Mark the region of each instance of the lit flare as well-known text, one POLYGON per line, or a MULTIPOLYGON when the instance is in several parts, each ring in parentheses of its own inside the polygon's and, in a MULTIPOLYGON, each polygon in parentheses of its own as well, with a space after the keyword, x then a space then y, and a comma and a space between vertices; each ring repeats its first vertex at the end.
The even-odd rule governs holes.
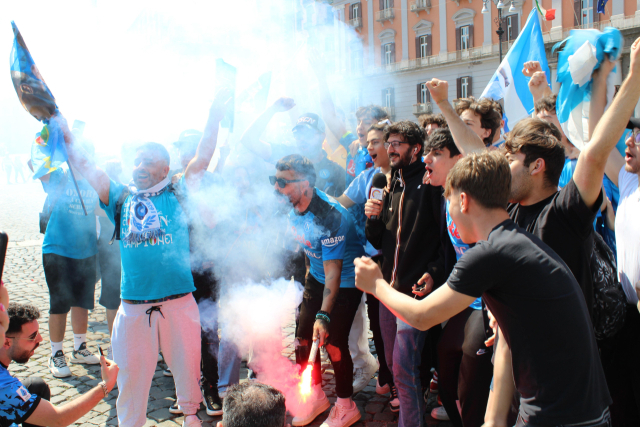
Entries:
POLYGON ((310 354, 307 365, 305 369, 302 374, 301 380, 299 386, 300 395, 303 401, 306 401, 311 394, 312 388, 311 389, 313 367, 317 353, 318 349, 319 341, 314 339, 311 349, 310 354))

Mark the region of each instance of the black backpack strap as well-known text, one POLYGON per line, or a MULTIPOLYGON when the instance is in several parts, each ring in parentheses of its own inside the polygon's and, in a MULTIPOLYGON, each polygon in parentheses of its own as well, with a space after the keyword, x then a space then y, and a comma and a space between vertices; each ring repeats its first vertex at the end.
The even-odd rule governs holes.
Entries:
POLYGON ((121 193, 117 201, 116 202, 114 219, 115 227, 113 235, 109 243, 111 246, 115 240, 121 240, 121 214, 122 206, 124 202, 130 193, 128 187, 125 187, 121 193))

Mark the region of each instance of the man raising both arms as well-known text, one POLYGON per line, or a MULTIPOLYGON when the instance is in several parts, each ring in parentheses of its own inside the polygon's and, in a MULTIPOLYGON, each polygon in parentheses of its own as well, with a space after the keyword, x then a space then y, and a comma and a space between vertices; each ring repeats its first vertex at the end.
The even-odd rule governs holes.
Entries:
POLYGON ((164 358, 174 375, 178 405, 185 415, 183 426, 200 426, 200 421, 196 416, 202 397, 199 385, 200 375, 200 322, 197 305, 192 294, 195 289, 190 264, 189 235, 187 217, 177 197, 186 197, 186 192, 196 190, 215 150, 219 125, 224 113, 229 91, 223 89, 217 94, 209 113, 208 120, 194 158, 189 163, 182 178, 176 185, 170 185, 169 168, 169 154, 164 146, 149 141, 138 148, 134 162, 133 179, 128 188, 109 179, 76 145, 63 117, 58 117, 72 162, 81 172, 98 194, 102 207, 119 232, 122 263, 121 304, 115 319, 112 337, 112 348, 115 361, 120 367, 118 382, 119 394, 117 402, 118 425, 128 427, 139 427, 145 425, 148 394, 155 369, 159 347, 161 341, 164 358))
MULTIPOLYGON (((373 294, 403 321, 421 330, 425 330, 454 316, 465 309, 477 298, 481 296, 499 323, 502 335, 498 345, 506 341, 512 350, 514 384, 521 395, 518 427, 548 425, 608 426, 610 400, 588 311, 577 282, 561 259, 542 241, 514 224, 505 208, 510 194, 511 175, 508 163, 500 153, 494 151, 468 155, 457 162, 447 177, 445 195, 449 203, 448 210, 463 242, 476 245, 467 250, 458 261, 446 284, 419 301, 398 292, 385 281, 377 265, 367 258, 356 259, 356 283, 359 288, 373 294), (545 315, 540 317, 540 307, 545 307, 545 315)), ((504 362, 497 353, 494 371, 501 375, 504 362)), ((507 397, 514 390, 502 390, 507 397)))

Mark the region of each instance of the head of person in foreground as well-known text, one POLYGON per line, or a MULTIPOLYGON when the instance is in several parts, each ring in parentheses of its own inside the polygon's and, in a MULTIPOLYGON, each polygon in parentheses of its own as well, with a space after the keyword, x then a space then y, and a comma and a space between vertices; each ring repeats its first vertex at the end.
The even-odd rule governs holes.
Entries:
POLYGON ((224 400, 223 407, 223 416, 222 421, 218 423, 217 427, 244 427, 248 426, 257 427, 281 427, 285 426, 285 418, 286 414, 285 397, 280 391, 271 386, 257 382, 247 382, 235 385, 230 388, 224 400))

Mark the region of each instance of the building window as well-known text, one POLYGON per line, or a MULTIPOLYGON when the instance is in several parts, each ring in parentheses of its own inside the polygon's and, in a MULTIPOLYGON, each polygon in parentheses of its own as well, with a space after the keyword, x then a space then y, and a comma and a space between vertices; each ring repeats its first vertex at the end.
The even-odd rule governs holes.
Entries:
POLYGON ((460 42, 461 50, 465 50, 470 48, 470 27, 468 26, 464 26, 460 27, 460 42))
POLYGON ((420 84, 420 96, 419 103, 424 104, 430 102, 430 94, 427 87, 425 83, 421 83, 423 84, 420 84))
POLYGON ((428 36, 426 35, 420 37, 420 57, 423 58, 429 56, 428 47, 428 36))
POLYGON ((388 65, 394 62, 392 56, 392 51, 393 51, 391 43, 384 45, 384 56, 383 60, 385 65, 388 65))
POLYGON ((382 8, 380 9, 384 10, 389 9, 393 7, 392 4, 393 3, 392 0, 382 0, 382 4, 381 2, 382 8))
POLYGON ((392 104, 393 99, 392 92, 393 92, 392 88, 388 88, 384 90, 384 107, 388 109, 389 109, 394 106, 392 104))
POLYGON ((510 41, 514 39, 514 25, 515 23, 514 16, 508 16, 506 17, 507 27, 507 32, 506 30, 507 37, 507 41, 510 41))
POLYGON ((460 80, 460 98, 468 98, 470 94, 469 95, 470 83, 470 77, 462 77, 460 80))
POLYGON ((356 19, 360 18, 360 14, 359 9, 360 3, 354 3, 352 6, 352 19, 356 19))
POLYGON ((593 23, 593 0, 581 0, 581 12, 582 20, 581 24, 584 25, 588 25, 593 23))

